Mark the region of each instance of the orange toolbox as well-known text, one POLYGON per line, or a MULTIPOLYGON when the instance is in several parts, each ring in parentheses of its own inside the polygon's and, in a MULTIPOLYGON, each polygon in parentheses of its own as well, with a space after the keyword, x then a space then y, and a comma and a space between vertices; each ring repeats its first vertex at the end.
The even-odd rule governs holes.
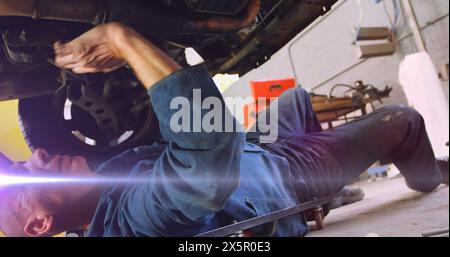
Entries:
POLYGON ((256 114, 262 111, 270 105, 272 99, 280 97, 283 93, 292 88, 296 87, 296 83, 295 79, 283 79, 279 80, 270 80, 250 81, 250 87, 251 87, 254 100, 253 103, 248 104, 244 106, 244 114, 245 116, 244 127, 248 129, 256 122, 256 114), (260 101, 265 101, 260 105, 259 106, 260 101))
POLYGON ((250 84, 255 102, 262 98, 266 99, 266 101, 270 102, 270 98, 277 98, 290 88, 294 88, 296 85, 295 79, 284 79, 280 80, 271 80, 255 81, 251 81, 250 84))

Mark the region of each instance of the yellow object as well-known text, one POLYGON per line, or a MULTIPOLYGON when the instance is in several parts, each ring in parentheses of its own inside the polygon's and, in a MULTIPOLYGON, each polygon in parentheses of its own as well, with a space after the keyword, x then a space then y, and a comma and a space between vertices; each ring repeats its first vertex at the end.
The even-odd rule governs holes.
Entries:
MULTIPOLYGON (((30 157, 31 153, 20 130, 18 119, 18 101, 7 101, 5 102, 0 102, 0 144, 0 151, 14 161, 24 161, 30 157)), ((0 230, 0 238, 5 236, 0 230)), ((65 236, 62 234, 57 237, 65 236)))
POLYGON ((6 101, 4 102, 0 102, 0 151, 12 160, 15 161, 24 161, 30 157, 31 153, 20 130, 18 119, 18 101, 6 101))
MULTIPOLYGON (((4 102, 0 102, 0 151, 14 161, 22 161, 28 159, 31 153, 21 133, 18 120, 18 101, 8 101, 4 102)), ((4 237, 4 235, 0 230, 0 237, 4 237)))
MULTIPOLYGON (((65 234, 67 233, 62 233, 56 236, 53 237, 65 237, 65 234)), ((1 231, 0 232, 0 237, 6 237, 1 231)))

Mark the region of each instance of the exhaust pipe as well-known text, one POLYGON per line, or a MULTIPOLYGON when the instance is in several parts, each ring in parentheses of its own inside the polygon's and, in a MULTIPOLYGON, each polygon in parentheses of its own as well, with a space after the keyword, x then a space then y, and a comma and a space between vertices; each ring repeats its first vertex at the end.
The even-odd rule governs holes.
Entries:
POLYGON ((96 25, 114 21, 121 22, 135 29, 144 34, 163 36, 170 36, 182 34, 186 34, 223 33, 236 31, 252 24, 260 10, 260 0, 251 0, 243 12, 239 15, 231 17, 215 17, 193 20, 185 19, 169 8, 155 5, 143 0, 30 0, 0 0, 0 16, 14 16, 31 17, 35 19, 44 19, 88 23, 96 25))
POLYGON ((189 20, 184 23, 183 32, 186 33, 190 33, 194 34, 199 33, 223 33, 237 31, 243 28, 248 27, 254 23, 257 16, 260 11, 261 5, 259 0, 250 0, 247 6, 241 15, 236 16, 232 17, 213 17, 205 19, 197 20, 189 20))
POLYGON ((106 14, 105 1, 79 0, 0 0, 0 16, 14 16, 31 17, 35 19, 45 19, 91 23, 95 25, 105 22, 106 14))

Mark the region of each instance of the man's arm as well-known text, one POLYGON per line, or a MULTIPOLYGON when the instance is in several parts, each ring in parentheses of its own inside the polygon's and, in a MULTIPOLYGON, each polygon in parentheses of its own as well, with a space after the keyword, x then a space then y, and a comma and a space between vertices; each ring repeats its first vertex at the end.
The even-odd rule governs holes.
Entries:
POLYGON ((136 75, 145 87, 149 88, 157 82, 182 68, 178 64, 150 42, 133 30, 119 23, 108 23, 97 27, 89 31, 67 44, 55 43, 54 47, 56 55, 56 62, 60 67, 73 70, 76 73, 88 73, 109 72, 119 68, 127 64, 133 69, 136 75))
MULTIPOLYGON (((154 166, 150 186, 142 187, 138 186, 129 191, 123 203, 127 215, 139 221, 136 227, 143 226, 142 218, 149 217, 151 222, 160 229, 170 220, 178 224, 189 225, 192 229, 192 224, 204 224, 212 215, 221 210, 239 184, 240 159, 245 139, 244 133, 230 132, 200 132, 186 131, 175 133, 170 126, 171 118, 178 110, 171 109, 171 101, 178 96, 188 100, 190 105, 189 116, 192 130, 195 116, 202 120, 209 111, 201 108, 203 100, 210 97, 218 99, 222 109, 220 113, 222 120, 214 120, 222 123, 224 129, 226 116, 232 116, 226 107, 221 95, 205 68, 197 66, 179 70, 182 68, 153 45, 135 32, 118 24, 112 24, 108 27, 91 31, 66 45, 56 44, 57 63, 62 67, 71 69, 79 73, 109 71, 118 67, 123 60, 130 65, 144 85, 148 88, 154 110, 159 120, 163 137, 170 144, 154 166), (200 103, 194 103, 194 90, 201 92, 200 103)), ((232 118, 233 125, 238 126, 236 120, 232 118)))

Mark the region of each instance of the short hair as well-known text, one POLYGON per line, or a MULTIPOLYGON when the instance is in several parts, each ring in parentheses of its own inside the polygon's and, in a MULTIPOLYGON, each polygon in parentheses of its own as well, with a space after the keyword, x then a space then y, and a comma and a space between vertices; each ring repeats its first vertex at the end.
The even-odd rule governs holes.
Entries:
MULTIPOLYGON (((27 235, 24 230, 27 220, 32 213, 35 206, 31 203, 31 199, 39 201, 41 203, 46 196, 44 194, 30 190, 33 186, 19 185, 5 185, 4 187, 0 186, 0 231, 7 236, 26 237, 27 235)), ((0 175, 11 176, 16 176, 22 172, 23 172, 22 167, 19 162, 1 170, 0 175)), ((61 232, 58 226, 54 226, 50 232, 44 236, 49 236, 61 233, 61 232)), ((46 208, 50 208, 48 205, 46 208)))
MULTIPOLYGON (((7 186, 0 187, 0 229, 5 235, 10 236, 25 236, 24 231, 24 227, 26 223, 26 218, 27 212, 25 207, 27 203, 26 194, 26 188, 23 186, 14 185, 16 186, 7 186)), ((12 168, 14 164, 9 167, 1 171, 0 175, 16 175, 12 168)))
POLYGON ((26 222, 26 213, 24 206, 26 200, 24 196, 22 188, 15 186, 17 187, 0 188, 0 230, 7 236, 25 236, 24 229, 26 222))

